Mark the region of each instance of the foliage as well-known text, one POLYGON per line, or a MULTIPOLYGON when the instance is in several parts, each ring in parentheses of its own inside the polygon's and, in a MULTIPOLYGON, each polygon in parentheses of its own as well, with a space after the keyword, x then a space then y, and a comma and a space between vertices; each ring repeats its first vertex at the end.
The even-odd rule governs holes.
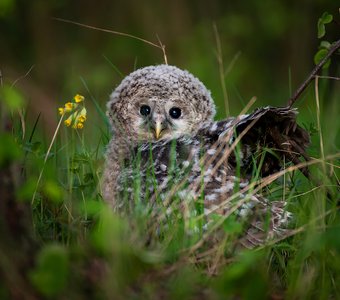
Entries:
POLYGON ((326 34, 325 25, 332 22, 333 18, 333 16, 327 12, 324 12, 322 16, 319 18, 317 26, 318 28, 318 38, 321 38, 326 34))
MULTIPOLYGON (((325 25, 331 23, 333 19, 333 15, 330 14, 326 12, 324 12, 322 16, 319 18, 317 26, 318 28, 318 37, 319 39, 325 36, 326 32, 325 25)), ((321 41, 319 48, 319 51, 315 54, 314 59, 315 64, 317 64, 323 60, 326 56, 331 46, 331 43, 327 41, 321 41)), ((331 61, 330 59, 324 64, 323 68, 326 69, 330 66, 331 61)))
POLYGON ((32 283, 42 295, 49 297, 59 295, 57 294, 65 288, 68 281, 69 271, 69 263, 67 253, 63 247, 59 245, 46 245, 37 255, 36 268, 30 272, 29 276, 32 283))
MULTIPOLYGON (((289 297, 336 296, 339 292, 336 282, 340 279, 340 262, 337 254, 340 250, 340 240, 337 234, 340 224, 337 208, 336 176, 332 168, 337 167, 336 162, 329 167, 313 169, 313 175, 324 178, 320 186, 315 186, 297 174, 291 176, 284 192, 296 217, 296 234, 289 238, 268 245, 261 249, 232 252, 230 247, 238 238, 242 226, 232 218, 228 218, 221 224, 227 238, 212 247, 209 242, 201 244, 202 232, 194 233, 191 229, 201 225, 194 218, 188 219, 178 214, 178 210, 166 217, 162 211, 157 217, 166 219, 162 226, 150 222, 150 210, 140 202, 129 215, 117 215, 101 200, 99 180, 101 169, 97 160, 103 155, 105 144, 91 146, 82 131, 65 128, 59 135, 59 140, 47 159, 44 173, 33 203, 33 220, 37 235, 45 245, 36 255, 34 268, 29 271, 29 280, 38 293, 49 298, 70 295, 95 295, 99 297, 119 294, 122 298, 139 296, 148 297, 220 298, 240 296, 245 299, 262 299, 271 296, 285 294, 289 297)), ((28 151, 27 144, 15 130, 13 135, 1 134, 1 143, 13 149, 25 149, 25 173, 30 174, 18 192, 19 199, 27 199, 32 193, 47 150, 28 151), (39 162, 33 165, 30 161, 39 162)), ((1 162, 23 160, 18 151, 7 151, 8 147, 1 147, 1 162)), ((269 189, 274 197, 283 197, 282 183, 276 183, 269 189)))
MULTIPOLYGON (((231 217, 223 220, 217 216, 214 224, 218 224, 224 238, 219 238, 220 231, 206 235, 204 231, 193 229, 202 227, 202 220, 195 213, 202 210, 199 205, 193 207, 194 214, 187 216, 175 209, 170 214, 165 210, 154 212, 144 203, 137 201, 130 214, 117 214, 102 200, 100 180, 105 149, 109 138, 106 119, 102 107, 87 86, 86 99, 91 99, 97 111, 90 113, 85 127, 81 126, 73 129, 62 126, 56 131, 56 138, 53 143, 38 129, 41 125, 40 118, 31 123, 26 117, 30 95, 21 94, 15 86, 5 84, 0 87, 2 118, 6 131, 0 134, 0 157, 1 177, 8 168, 16 175, 15 203, 28 210, 33 220, 24 224, 33 229, 36 242, 30 249, 19 234, 15 235, 3 225, 4 219, 0 219, 0 298, 24 294, 27 298, 78 299, 88 298, 103 299, 121 299, 134 298, 215 299, 236 298, 249 299, 282 298, 292 299, 309 298, 327 299, 340 297, 340 261, 339 170, 339 120, 338 91, 329 87, 329 80, 320 81, 314 95, 310 91, 305 97, 308 109, 300 110, 307 129, 313 130, 310 155, 318 160, 310 168, 314 181, 309 181, 298 172, 289 173, 263 190, 271 200, 285 197, 296 218, 292 224, 292 234, 283 240, 273 241, 258 249, 233 251, 243 226, 231 217), (22 256, 32 260, 23 264, 22 256), (319 96, 321 100, 320 108, 315 103, 319 96), (10 253, 16 254, 15 259, 11 259, 10 253)), ((327 13, 319 22, 320 31, 331 20, 327 13)), ((277 99, 287 94, 283 88, 277 99)), ((233 22, 241 22, 235 17, 233 22)))

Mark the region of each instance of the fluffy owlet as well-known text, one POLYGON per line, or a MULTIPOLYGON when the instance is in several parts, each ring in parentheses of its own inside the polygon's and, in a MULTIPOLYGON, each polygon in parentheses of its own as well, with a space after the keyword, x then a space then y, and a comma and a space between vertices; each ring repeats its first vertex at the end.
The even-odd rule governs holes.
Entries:
POLYGON ((310 140, 307 132, 296 124, 296 111, 292 109, 267 107, 258 109, 251 114, 228 118, 221 121, 213 121, 215 107, 209 91, 198 79, 188 72, 173 66, 159 65, 142 68, 128 75, 113 92, 107 105, 108 114, 113 130, 113 136, 107 149, 103 188, 103 198, 117 210, 133 202, 136 192, 134 188, 138 182, 138 195, 147 206, 162 205, 169 207, 174 200, 184 206, 188 203, 202 203, 204 213, 207 221, 212 214, 228 216, 232 214, 241 222, 247 222, 242 244, 248 248, 263 243, 269 238, 282 234, 290 218, 290 213, 285 210, 285 201, 270 201, 261 195, 253 182, 261 177, 272 174, 281 169, 283 160, 298 163, 303 155, 306 159, 305 150, 310 140))

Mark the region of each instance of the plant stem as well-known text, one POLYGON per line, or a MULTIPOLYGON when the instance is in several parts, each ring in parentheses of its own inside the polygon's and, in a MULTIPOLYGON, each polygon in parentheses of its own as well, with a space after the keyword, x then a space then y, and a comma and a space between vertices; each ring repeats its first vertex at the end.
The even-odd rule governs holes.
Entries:
POLYGON ((55 131, 48 149, 45 155, 43 166, 41 170, 38 178, 36 187, 32 197, 31 204, 32 205, 33 205, 38 188, 40 183, 45 166, 49 155, 52 147, 56 138, 58 132, 64 116, 64 114, 63 114, 60 119, 57 126, 55 131))

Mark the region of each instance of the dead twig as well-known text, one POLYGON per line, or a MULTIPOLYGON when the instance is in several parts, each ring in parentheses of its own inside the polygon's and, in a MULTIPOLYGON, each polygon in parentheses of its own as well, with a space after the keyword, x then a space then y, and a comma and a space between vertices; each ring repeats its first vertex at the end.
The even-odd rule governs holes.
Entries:
POLYGON ((51 19, 58 21, 71 24, 90 29, 114 34, 131 38, 138 40, 155 47, 161 50, 162 51, 165 64, 167 64, 167 59, 165 51, 165 45, 163 45, 158 37, 157 36, 159 44, 154 43, 148 40, 132 35, 127 33, 116 31, 111 30, 88 25, 70 20, 54 17, 51 19))

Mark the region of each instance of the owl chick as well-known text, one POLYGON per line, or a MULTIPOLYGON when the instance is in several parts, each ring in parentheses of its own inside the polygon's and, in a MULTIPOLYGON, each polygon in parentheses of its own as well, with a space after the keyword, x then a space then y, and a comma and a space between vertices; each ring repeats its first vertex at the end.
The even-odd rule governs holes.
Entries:
POLYGON ((173 66, 163 65, 142 68, 128 75, 113 92, 107 105, 109 119, 113 130, 113 137, 110 142, 107 153, 103 192, 105 199, 114 205, 116 191, 123 165, 129 158, 137 145, 144 142, 153 142, 168 141, 183 136, 194 136, 203 123, 212 122, 215 112, 215 108, 210 93, 200 81, 188 72, 173 66))
POLYGON ((270 175, 281 168, 281 158, 297 163, 301 156, 306 157, 305 150, 309 142, 308 134, 296 124, 296 111, 288 108, 277 108, 267 107, 256 110, 251 114, 214 122, 215 107, 209 91, 199 80, 189 73, 173 66, 159 65, 146 67, 135 71, 125 78, 112 94, 107 106, 108 114, 113 130, 113 136, 108 147, 104 174, 103 191, 104 199, 117 209, 124 205, 124 201, 131 201, 135 192, 132 187, 136 181, 140 182, 139 196, 151 206, 160 199, 165 206, 171 206, 172 199, 180 199, 181 203, 200 201, 203 199, 204 213, 208 218, 211 214, 229 215, 234 211, 240 220, 247 219, 247 229, 242 242, 244 246, 252 247, 282 233, 290 218, 290 213, 285 210, 286 203, 282 201, 269 201, 259 193, 252 192, 249 184, 255 168, 259 168, 262 175, 270 175), (264 154, 262 150, 269 147, 277 150, 275 154, 264 154), (126 199, 121 196, 126 192, 132 195, 126 199), (266 222, 269 216, 269 227, 266 222))

